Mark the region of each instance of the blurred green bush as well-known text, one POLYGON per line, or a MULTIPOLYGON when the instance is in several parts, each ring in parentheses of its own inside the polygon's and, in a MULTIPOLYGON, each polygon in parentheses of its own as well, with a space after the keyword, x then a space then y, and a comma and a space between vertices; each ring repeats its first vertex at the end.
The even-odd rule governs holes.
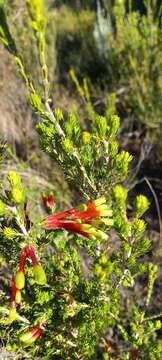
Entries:
POLYGON ((162 47, 162 30, 160 26, 161 19, 160 14, 160 9, 157 1, 147 1, 143 2, 143 7, 140 7, 141 13, 137 10, 137 3, 133 1, 133 7, 130 0, 125 7, 125 1, 120 1, 116 0, 112 6, 111 2, 107 2, 103 1, 103 4, 98 0, 96 10, 83 9, 82 3, 80 11, 75 10, 70 6, 64 5, 58 8, 55 17, 57 32, 58 62, 59 73, 62 80, 67 79, 67 72, 71 67, 75 68, 76 73, 78 77, 83 76, 89 77, 93 85, 93 92, 100 90, 100 97, 103 90, 109 93, 116 92, 119 113, 124 122, 125 131, 134 128, 139 130, 140 134, 144 135, 145 141, 160 145, 160 137, 162 126, 162 59, 161 55, 162 47))

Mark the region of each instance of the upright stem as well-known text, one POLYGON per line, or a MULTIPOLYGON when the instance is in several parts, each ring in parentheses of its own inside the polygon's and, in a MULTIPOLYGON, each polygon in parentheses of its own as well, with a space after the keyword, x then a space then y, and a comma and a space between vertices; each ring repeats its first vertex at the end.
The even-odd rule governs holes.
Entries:
POLYGON ((15 215, 17 223, 22 232, 25 237, 29 237, 29 233, 27 231, 25 227, 21 222, 21 219, 17 211, 17 210, 16 206, 12 207, 9 207, 9 208, 14 215, 15 215))
MULTIPOLYGON (((72 156, 75 161, 78 165, 83 177, 88 184, 92 191, 96 193, 94 194, 97 194, 97 190, 95 186, 91 181, 88 176, 85 168, 82 164, 77 153, 76 147, 75 149, 74 147, 72 156)), ((55 128, 57 132, 60 137, 65 138, 65 134, 64 132, 56 120, 56 119, 50 106, 48 102, 49 101, 46 101, 45 106, 47 111, 47 115, 51 122, 54 123, 55 128)))

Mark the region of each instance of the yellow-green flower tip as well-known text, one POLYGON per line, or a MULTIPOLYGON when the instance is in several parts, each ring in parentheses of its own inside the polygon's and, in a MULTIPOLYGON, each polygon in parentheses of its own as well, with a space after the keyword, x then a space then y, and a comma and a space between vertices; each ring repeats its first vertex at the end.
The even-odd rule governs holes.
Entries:
POLYGON ((8 179, 11 185, 11 186, 15 187, 19 187, 21 183, 21 178, 19 174, 15 171, 11 170, 12 171, 9 171, 8 175, 8 179))
POLYGON ((22 342, 26 345, 30 345, 38 339, 36 338, 40 338, 39 337, 41 333, 40 334, 40 329, 36 327, 31 329, 30 329, 27 331, 21 334, 19 338, 21 342, 22 342))
POLYGON ((40 285, 43 285, 47 283, 47 280, 46 275, 44 271, 44 270, 41 265, 38 265, 34 266, 33 270, 36 283, 40 285))
POLYGON ((100 210, 100 216, 103 217, 109 217, 110 216, 111 218, 112 214, 112 210, 107 208, 107 209, 100 210))
POLYGON ((17 317, 16 308, 12 309, 10 309, 9 314, 9 321, 11 322, 15 321, 17 317))
POLYGON ((33 340, 33 339, 30 332, 26 332, 26 333, 21 334, 19 338, 21 342, 30 343, 31 342, 32 344, 33 340))
POLYGON ((14 187, 12 190, 12 198, 15 203, 20 204, 24 202, 25 198, 24 192, 22 188, 18 187, 14 187))
POLYGON ((20 304, 21 302, 21 294, 20 290, 18 290, 16 291, 16 295, 15 299, 17 304, 20 304))
POLYGON ((98 230, 97 233, 97 238, 99 238, 104 241, 108 240, 108 235, 102 231, 100 230, 98 230))
POLYGON ((20 290, 24 288, 25 284, 25 277, 23 272, 22 271, 18 271, 15 278, 16 288, 20 290))
POLYGON ((97 207, 101 205, 106 203, 106 200, 104 196, 103 196, 99 198, 93 201, 93 202, 95 205, 97 207))

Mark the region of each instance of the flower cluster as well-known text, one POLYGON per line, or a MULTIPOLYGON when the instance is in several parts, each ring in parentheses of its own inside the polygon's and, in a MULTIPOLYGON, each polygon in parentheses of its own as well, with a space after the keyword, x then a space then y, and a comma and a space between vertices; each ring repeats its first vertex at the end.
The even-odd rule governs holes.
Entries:
POLYGON ((106 233, 99 229, 100 225, 104 224, 108 226, 112 226, 113 224, 112 214, 112 210, 107 206, 105 197, 101 197, 97 199, 86 204, 81 204, 79 207, 73 208, 61 213, 51 215, 46 218, 45 223, 46 228, 51 230, 60 229, 64 229, 71 232, 76 233, 86 238, 94 239, 99 238, 102 240, 107 240, 108 237, 106 233))
POLYGON ((52 192, 48 193, 49 194, 43 193, 42 196, 42 201, 45 208, 45 209, 50 210, 48 209, 53 209, 55 204, 55 200, 54 196, 52 192))
POLYGON ((46 283, 46 276, 44 271, 39 261, 34 248, 31 244, 25 246, 21 253, 20 261, 19 265, 18 270, 15 277, 12 279, 11 286, 11 294, 12 292, 11 299, 11 304, 9 316, 10 321, 12 321, 16 320, 16 305, 21 303, 21 291, 25 286, 25 265, 28 258, 30 258, 32 262, 33 270, 34 275, 36 283, 42 285, 46 283))

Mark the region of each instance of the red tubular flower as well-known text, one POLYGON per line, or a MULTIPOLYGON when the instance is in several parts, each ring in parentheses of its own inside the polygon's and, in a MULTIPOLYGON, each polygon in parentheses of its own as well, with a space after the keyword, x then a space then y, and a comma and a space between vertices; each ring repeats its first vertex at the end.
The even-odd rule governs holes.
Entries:
POLYGON ((87 238, 89 237, 89 236, 88 232, 83 230, 83 224, 77 223, 73 221, 67 220, 62 220, 60 221, 59 222, 60 228, 62 228, 68 231, 69 231, 80 234, 81 235, 87 238))
POLYGON ((30 257, 32 262, 34 275, 35 279, 36 282, 41 285, 46 284, 47 281, 45 273, 37 257, 34 247, 31 245, 27 245, 26 248, 26 252, 28 257, 30 257))
POLYGON ((34 275, 36 282, 41 285, 45 284, 47 280, 46 281, 46 276, 42 267, 40 263, 39 262, 36 252, 34 248, 31 244, 27 245, 26 245, 21 254, 20 262, 18 271, 16 275, 16 286, 19 290, 24 288, 25 284, 25 280, 24 269, 27 258, 30 258, 32 262, 34 275))
POLYGON ((26 245, 22 251, 21 254, 20 260, 19 267, 18 271, 20 272, 24 272, 24 269, 27 258, 30 258, 32 262, 32 265, 35 266, 39 264, 39 261, 34 248, 31 244, 27 245, 26 245))
POLYGON ((25 246, 21 253, 20 261, 17 273, 16 274, 15 278, 12 279, 11 284, 11 304, 10 308, 9 317, 10 321, 12 321, 16 320, 16 304, 20 304, 21 302, 21 291, 25 286, 25 275, 24 270, 26 261, 28 257, 30 258, 32 262, 34 275, 36 283, 41 285, 46 284, 47 281, 45 273, 39 261, 34 248, 31 244, 25 246))
POLYGON ((45 328, 46 327, 46 323, 43 321, 41 321, 39 326, 35 327, 33 327, 27 330, 27 331, 20 335, 20 341, 21 341, 26 345, 30 345, 36 341, 42 334, 42 332, 45 328))
POLYGON ((29 345, 36 341, 41 335, 42 332, 40 328, 38 327, 34 327, 32 328, 20 335, 20 341, 21 341, 27 345, 29 345))
POLYGON ((12 298, 12 302, 15 303, 15 307, 16 307, 16 303, 19 304, 21 303, 21 291, 25 286, 25 273, 24 271, 25 265, 27 258, 30 258, 32 262, 35 279, 38 284, 42 285, 46 283, 46 276, 42 267, 39 261, 34 248, 31 244, 25 246, 21 253, 20 261, 17 273, 16 274, 15 279, 12 280, 11 285, 12 298))
POLYGON ((21 253, 21 255, 18 271, 15 278, 16 288, 20 290, 24 288, 25 284, 25 280, 24 269, 27 257, 28 256, 26 246, 21 253))
POLYGON ((102 197, 86 204, 83 204, 76 208, 73 208, 62 213, 52 215, 48 216, 45 222, 48 229, 60 229, 62 228, 72 232, 77 233, 87 238, 98 237, 98 238, 107 239, 107 235, 102 231, 97 229, 98 226, 103 223, 109 226, 113 225, 112 210, 108 208, 105 198, 102 197))
POLYGON ((77 209, 78 208, 72 208, 68 210, 61 213, 56 214, 52 215, 49 215, 48 217, 49 219, 53 219, 55 218, 56 220, 61 219, 76 213, 77 209))

